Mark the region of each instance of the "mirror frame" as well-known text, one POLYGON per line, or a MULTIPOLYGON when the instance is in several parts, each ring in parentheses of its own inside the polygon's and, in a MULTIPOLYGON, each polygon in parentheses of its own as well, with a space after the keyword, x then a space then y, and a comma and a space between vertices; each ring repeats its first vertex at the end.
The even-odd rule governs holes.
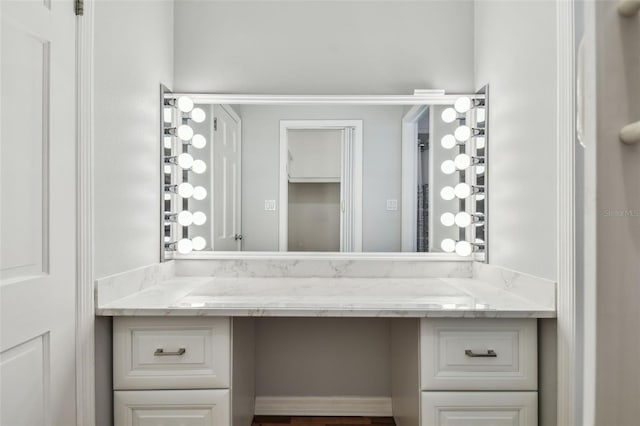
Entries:
MULTIPOLYGON (((453 105, 460 96, 467 96, 477 99, 486 99, 484 88, 475 93, 448 93, 444 90, 436 89, 416 89, 412 95, 277 95, 206 93, 171 92, 172 97, 189 96, 195 104, 213 105, 218 104, 245 105, 298 105, 302 106, 329 105, 401 105, 410 106, 453 105)), ((469 257, 460 256, 454 253, 428 252, 330 252, 285 252, 271 251, 267 252, 233 251, 195 251, 188 254, 180 254, 176 252, 165 253, 163 244, 161 246, 161 262, 174 259, 179 260, 247 260, 251 259, 264 260, 272 259, 345 260, 368 259, 372 260, 425 261, 453 261, 470 262, 475 261, 488 262, 488 238, 485 239, 485 253, 475 253, 469 257)), ((403 137, 401 152, 402 163, 407 163, 412 150, 407 145, 407 140, 403 137)), ((401 193, 403 212, 405 209, 406 191, 411 191, 412 185, 403 178, 401 193)), ((488 192, 485 188, 485 196, 488 204, 488 192)), ((406 231, 401 230, 401 235, 406 231)))

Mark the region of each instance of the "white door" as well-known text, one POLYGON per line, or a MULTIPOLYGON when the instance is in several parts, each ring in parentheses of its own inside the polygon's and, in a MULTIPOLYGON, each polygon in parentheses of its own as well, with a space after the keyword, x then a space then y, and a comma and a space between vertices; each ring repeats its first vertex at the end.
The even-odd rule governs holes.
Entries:
POLYGON ((215 105, 213 109, 214 118, 213 147, 213 199, 213 250, 220 251, 241 251, 242 236, 241 231, 241 124, 240 117, 227 105, 215 105))
POLYGON ((0 363, 0 426, 76 425, 75 364, 75 259, 76 255, 75 202, 76 185, 75 170, 75 19, 73 2, 69 0, 1 0, 0 5, 0 95, 0 363))

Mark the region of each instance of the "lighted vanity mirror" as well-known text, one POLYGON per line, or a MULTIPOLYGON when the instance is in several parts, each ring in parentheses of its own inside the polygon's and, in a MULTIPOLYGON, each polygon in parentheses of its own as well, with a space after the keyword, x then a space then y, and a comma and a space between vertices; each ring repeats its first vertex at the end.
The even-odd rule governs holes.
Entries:
POLYGON ((244 95, 166 94, 164 102, 163 157, 163 233, 166 257, 204 252, 316 252, 320 253, 389 252, 452 253, 481 260, 485 257, 487 174, 487 98, 485 89, 477 94, 448 95, 441 91, 423 91, 410 96, 248 96, 244 95))

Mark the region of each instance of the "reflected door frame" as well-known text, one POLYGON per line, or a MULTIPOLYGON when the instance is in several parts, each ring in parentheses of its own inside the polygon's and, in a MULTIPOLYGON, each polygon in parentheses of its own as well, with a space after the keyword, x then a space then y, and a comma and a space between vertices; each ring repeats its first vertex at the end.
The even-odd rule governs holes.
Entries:
POLYGON ((341 167, 343 177, 348 176, 351 183, 348 191, 344 191, 345 185, 341 181, 341 228, 340 243, 341 251, 362 252, 362 208, 363 120, 280 120, 280 166, 279 189, 279 225, 278 234, 279 238, 278 251, 283 252, 288 251, 288 157, 288 130, 342 130, 343 134, 341 167), (347 203, 351 208, 346 210, 342 209, 347 203), (345 200, 344 196, 348 196, 349 200, 345 200), (344 155, 347 150, 349 155, 344 155))

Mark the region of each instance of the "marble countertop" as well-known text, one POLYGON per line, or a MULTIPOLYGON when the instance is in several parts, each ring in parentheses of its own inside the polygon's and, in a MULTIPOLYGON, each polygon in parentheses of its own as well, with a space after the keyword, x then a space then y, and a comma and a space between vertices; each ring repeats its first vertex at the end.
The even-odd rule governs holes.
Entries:
POLYGON ((515 293, 509 288, 515 286, 509 281, 502 287, 478 278, 421 278, 285 277, 192 277, 167 277, 152 285, 142 287, 127 295, 101 299, 97 298, 96 314, 104 316, 248 316, 317 317, 424 317, 547 318, 556 316, 554 291, 545 298, 528 297, 526 293, 515 293))

